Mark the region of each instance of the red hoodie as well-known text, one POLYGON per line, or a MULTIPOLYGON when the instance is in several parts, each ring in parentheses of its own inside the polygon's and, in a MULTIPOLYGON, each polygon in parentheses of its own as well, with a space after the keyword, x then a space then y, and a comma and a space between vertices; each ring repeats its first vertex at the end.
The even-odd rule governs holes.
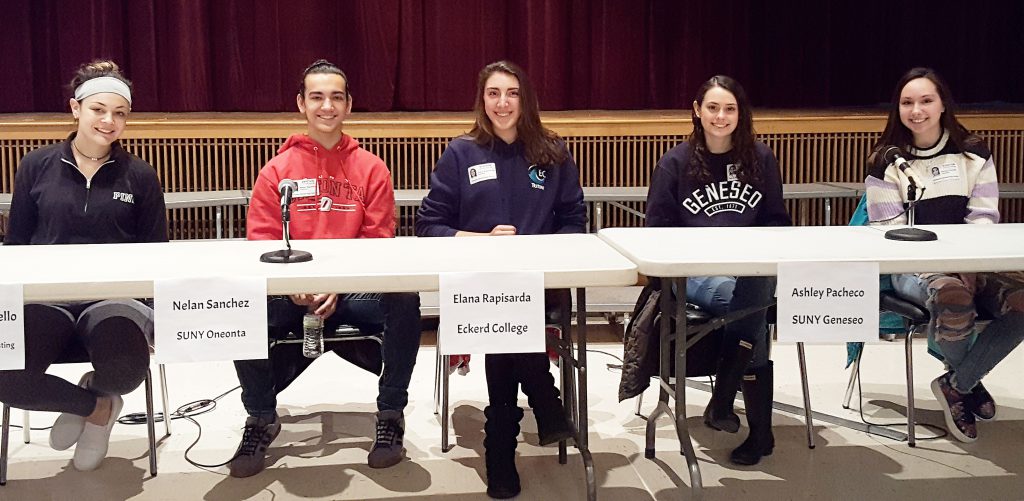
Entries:
POLYGON ((393 187, 389 170, 380 158, 360 147, 358 141, 345 134, 335 147, 329 149, 304 134, 292 134, 281 147, 276 155, 261 170, 254 186, 248 211, 247 236, 249 240, 282 239, 282 228, 278 183, 285 178, 299 183, 290 205, 291 220, 290 229, 292 239, 390 238, 395 236, 395 208, 393 187))

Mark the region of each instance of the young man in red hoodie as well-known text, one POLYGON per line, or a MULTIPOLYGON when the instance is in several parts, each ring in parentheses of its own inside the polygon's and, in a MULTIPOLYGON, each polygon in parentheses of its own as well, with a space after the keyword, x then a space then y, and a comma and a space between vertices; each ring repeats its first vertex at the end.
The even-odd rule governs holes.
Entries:
MULTIPOLYGON (((253 240, 282 239, 278 185, 283 178, 295 181, 297 185, 291 204, 290 238, 296 239, 390 238, 395 236, 394 195, 390 171, 379 157, 361 148, 356 140, 342 132, 343 123, 353 107, 347 76, 335 65, 320 59, 306 68, 297 98, 298 110, 306 116, 307 132, 290 136, 260 172, 254 186, 248 213, 247 239, 253 240)), ((403 459, 404 409, 408 401, 408 388, 420 341, 419 297, 415 293, 343 294, 317 292, 268 299, 270 336, 302 332, 302 317, 311 312, 324 319, 324 332, 332 332, 340 324, 354 325, 364 331, 383 332, 382 366, 377 402, 376 437, 368 456, 369 467, 382 468, 394 465, 403 459)), ((241 383, 243 404, 248 414, 240 446, 229 466, 232 477, 247 477, 264 470, 266 450, 282 429, 276 413, 276 396, 313 361, 302 356, 299 344, 276 346, 269 359, 235 361, 236 371, 241 383)), ((373 361, 359 365, 375 369, 373 361)))

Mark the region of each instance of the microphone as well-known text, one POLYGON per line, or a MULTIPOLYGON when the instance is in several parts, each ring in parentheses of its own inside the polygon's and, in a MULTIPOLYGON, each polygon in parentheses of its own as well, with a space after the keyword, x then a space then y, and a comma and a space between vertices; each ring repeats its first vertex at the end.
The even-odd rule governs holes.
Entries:
POLYGON ((896 146, 888 146, 883 150, 882 157, 887 164, 894 164, 908 179, 907 196, 907 201, 904 205, 905 211, 908 215, 908 222, 910 227, 890 230, 885 233, 885 238, 892 240, 905 241, 932 241, 938 239, 934 232, 913 227, 914 223, 914 211, 917 200, 918 187, 909 169, 909 162, 904 158, 902 150, 896 146))
POLYGON ((906 173, 906 169, 908 168, 909 164, 904 157, 900 148, 896 146, 888 146, 883 153, 883 160, 887 163, 893 163, 901 172, 906 173))
POLYGON ((278 188, 280 196, 280 202, 282 210, 282 217, 284 221, 290 220, 288 208, 291 202, 294 193, 298 187, 295 181, 286 178, 280 181, 278 188))
POLYGON ((287 178, 280 181, 278 187, 280 198, 283 239, 286 245, 286 249, 264 253, 260 258, 261 262, 278 263, 290 263, 310 261, 313 258, 309 252, 298 250, 292 250, 290 243, 290 212, 289 207, 295 191, 298 189, 297 182, 287 178))

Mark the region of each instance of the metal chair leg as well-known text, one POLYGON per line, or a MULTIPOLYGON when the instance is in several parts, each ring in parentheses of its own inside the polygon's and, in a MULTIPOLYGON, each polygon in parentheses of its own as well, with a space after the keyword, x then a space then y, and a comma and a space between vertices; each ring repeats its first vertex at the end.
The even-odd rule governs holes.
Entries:
POLYGON ((157 476, 156 447, 156 439, 152 379, 152 374, 148 367, 145 382, 146 409, 147 415, 147 425, 149 441, 149 459, 151 476, 157 476))
POLYGON ((642 392, 636 396, 636 404, 634 413, 638 416, 643 417, 644 417, 642 413, 641 412, 641 408, 643 400, 643 394, 642 392))
POLYGON ((843 403, 843 409, 850 409, 850 403, 854 389, 859 377, 859 372, 861 361, 866 345, 865 343, 857 354, 851 366, 851 372, 843 403))
POLYGON ((800 371, 804 405, 805 421, 808 446, 811 450, 815 448, 813 429, 813 422, 809 390, 808 378, 806 364, 805 347, 803 342, 798 342, 797 344, 799 367, 800 371))
POLYGON ((0 459, 0 485, 6 485, 8 460, 9 432, 10 406, 2 404, 2 431, 0 431, 0 459))
POLYGON ((441 390, 441 412, 440 416, 441 420, 442 444, 442 452, 446 452, 450 449, 449 444, 449 414, 448 410, 449 404, 449 373, 447 369, 449 362, 449 355, 442 355, 441 390))
POLYGON ((915 414, 915 406, 914 385, 912 348, 913 330, 909 330, 907 334, 905 342, 906 363, 907 385, 907 394, 908 440, 909 447, 916 447, 915 427, 916 423, 915 414))
POLYGON ((438 346, 435 350, 435 369, 434 392, 434 414, 438 415, 440 411, 441 385, 442 358, 442 356, 438 346))
POLYGON ((159 371, 161 386, 161 391, 165 429, 165 437, 171 436, 171 425, 172 417, 169 408, 169 402, 167 386, 167 379, 166 375, 165 364, 159 364, 159 371))
POLYGON ((30 414, 30 410, 22 410, 23 424, 22 430, 23 440, 24 444, 29 444, 31 440, 31 433, 30 414))

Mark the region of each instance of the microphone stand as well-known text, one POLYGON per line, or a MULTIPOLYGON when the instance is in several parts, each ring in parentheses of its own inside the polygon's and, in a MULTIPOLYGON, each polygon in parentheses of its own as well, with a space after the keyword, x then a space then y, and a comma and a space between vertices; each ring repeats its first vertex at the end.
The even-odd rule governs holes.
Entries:
POLYGON ((282 205, 282 222, 283 238, 286 248, 281 250, 266 252, 260 256, 260 261, 270 263, 294 263, 311 261, 312 257, 311 253, 299 250, 292 250, 290 242, 290 212, 289 208, 290 202, 290 196, 282 205))
POLYGON ((908 188, 908 203, 904 206, 908 216, 909 227, 893 229, 885 232, 884 236, 887 239, 899 241, 933 241, 937 239, 935 232, 914 227, 914 215, 917 198, 918 188, 913 177, 907 174, 909 183, 908 188))

